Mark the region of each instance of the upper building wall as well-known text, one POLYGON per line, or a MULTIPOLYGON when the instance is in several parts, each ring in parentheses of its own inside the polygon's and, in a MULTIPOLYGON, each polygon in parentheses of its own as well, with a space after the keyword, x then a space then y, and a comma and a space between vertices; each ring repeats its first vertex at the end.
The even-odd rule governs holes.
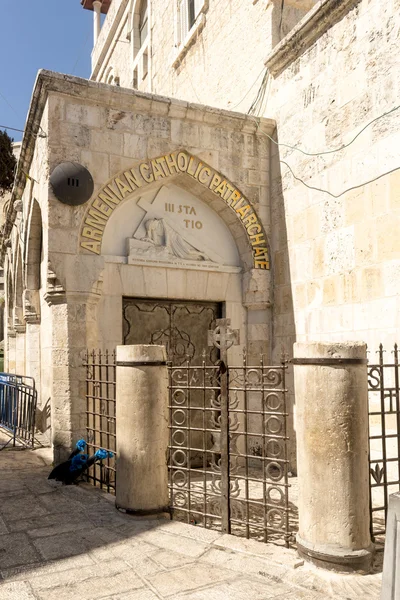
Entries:
POLYGON ((332 0, 323 0, 318 7, 267 59, 266 65, 273 74, 267 113, 277 121, 278 141, 283 144, 274 148, 271 173, 273 263, 275 268, 275 329, 277 347, 290 347, 293 340, 365 340, 373 353, 381 341, 388 349, 400 336, 400 245, 398 233, 400 226, 399 94, 400 86, 398 59, 400 1, 343 0, 340 4, 332 0))
POLYGON ((148 36, 141 46, 139 39, 141 0, 113 0, 92 55, 92 74, 91 79, 185 99, 225 108, 236 108, 244 112, 251 104, 251 95, 238 104, 253 83, 255 93, 262 80, 263 64, 266 54, 299 22, 316 0, 288 0, 281 11, 281 0, 256 0, 252 3, 239 0, 231 0, 228 4, 219 0, 199 0, 195 4, 196 12, 191 18, 186 14, 180 15, 178 5, 187 7, 178 1, 148 0, 148 36), (191 27, 186 27, 185 22, 193 23, 191 27))

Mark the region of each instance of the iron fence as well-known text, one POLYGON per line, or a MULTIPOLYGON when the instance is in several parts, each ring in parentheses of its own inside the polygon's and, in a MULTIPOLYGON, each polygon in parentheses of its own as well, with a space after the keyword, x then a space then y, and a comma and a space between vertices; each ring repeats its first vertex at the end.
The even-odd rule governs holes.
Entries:
POLYGON ((35 383, 34 378, 17 375, 4 373, 0 373, 0 426, 10 434, 14 447, 17 441, 25 446, 34 446, 35 421, 35 417, 37 402, 37 392, 35 388, 35 383))
POLYGON ((279 366, 266 366, 262 359, 259 365, 248 365, 245 358, 243 364, 237 367, 219 365, 183 366, 177 367, 169 365, 170 454, 169 463, 170 503, 173 517, 194 524, 261 541, 283 543, 287 546, 293 541, 296 528, 295 512, 289 502, 289 494, 286 420, 287 416, 285 378, 286 362, 279 366))
POLYGON ((115 494, 116 478, 116 375, 115 352, 94 350, 85 352, 84 364, 86 371, 86 423, 88 451, 90 455, 100 448, 113 452, 113 456, 93 465, 88 471, 87 480, 97 486, 115 494))
POLYGON ((370 511, 371 537, 376 542, 383 542, 386 528, 386 521, 390 494, 399 491, 400 487, 400 406, 399 367, 399 351, 396 343, 391 353, 385 351, 381 343, 378 352, 378 362, 368 365, 369 417, 369 452, 370 474, 370 511))

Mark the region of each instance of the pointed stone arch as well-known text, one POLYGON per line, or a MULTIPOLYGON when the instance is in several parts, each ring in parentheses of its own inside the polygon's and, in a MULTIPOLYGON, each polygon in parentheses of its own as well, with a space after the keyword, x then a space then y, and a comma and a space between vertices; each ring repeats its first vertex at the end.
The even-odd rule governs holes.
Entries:
POLYGON ((139 191, 167 180, 172 180, 198 197, 209 205, 217 212, 230 230, 237 244, 243 268, 247 271, 254 269, 270 269, 268 240, 261 222, 254 207, 234 184, 215 169, 187 151, 181 150, 156 158, 134 164, 132 168, 120 172, 103 186, 89 204, 82 221, 79 246, 81 252, 100 254, 103 234, 110 216, 120 204, 130 199, 139 191))
POLYGON ((17 332, 21 332, 25 331, 25 324, 23 318, 23 302, 24 290, 23 267, 23 256, 19 238, 18 237, 14 252, 14 287, 13 291, 14 295, 13 302, 13 324, 14 328, 17 332))
POLYGON ((25 321, 32 323, 36 323, 40 321, 40 309, 39 292, 41 285, 42 239, 43 231, 41 210, 37 200, 33 200, 28 222, 27 232, 28 230, 25 253, 25 263, 24 282, 25 284, 23 308, 25 321))

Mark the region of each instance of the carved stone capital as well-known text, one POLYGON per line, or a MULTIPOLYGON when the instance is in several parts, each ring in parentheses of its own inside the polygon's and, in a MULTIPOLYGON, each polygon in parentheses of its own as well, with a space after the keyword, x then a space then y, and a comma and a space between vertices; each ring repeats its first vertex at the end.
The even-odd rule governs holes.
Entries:
POLYGON ((243 303, 245 307, 251 310, 261 310, 269 308, 272 306, 271 293, 271 272, 267 270, 257 269, 253 269, 243 274, 243 303))
POLYGON ((64 287, 62 286, 55 273, 50 262, 48 262, 47 285, 47 290, 44 296, 44 298, 48 305, 61 304, 66 302, 66 293, 64 287))
POLYGON ((23 295, 24 307, 24 319, 26 323, 33 324, 40 324, 40 307, 39 290, 25 290, 23 295))

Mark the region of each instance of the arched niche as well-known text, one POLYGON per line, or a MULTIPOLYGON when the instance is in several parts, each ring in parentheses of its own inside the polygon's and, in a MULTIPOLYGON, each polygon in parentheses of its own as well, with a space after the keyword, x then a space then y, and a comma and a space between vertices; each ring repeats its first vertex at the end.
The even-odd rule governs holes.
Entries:
POLYGON ((219 214, 210 205, 182 186, 180 179, 150 186, 130 196, 114 211, 109 220, 103 236, 101 251, 104 256, 128 257, 131 264, 147 264, 160 265, 170 263, 183 265, 188 268, 205 267, 211 270, 226 267, 241 267, 241 260, 236 243, 231 231, 219 214))
POLYGON ((24 292, 23 269, 23 264, 22 253, 20 243, 18 238, 15 248, 14 255, 14 295, 13 302, 14 306, 13 311, 13 326, 16 331, 24 331, 25 325, 23 318, 23 300, 24 292))
POLYGON ((268 240, 262 223, 257 214, 256 208, 235 185, 212 167, 203 162, 200 158, 183 150, 153 159, 134 164, 132 168, 120 172, 100 188, 87 207, 82 223, 79 244, 79 252, 101 254, 102 241, 111 215, 119 210, 133 195, 138 198, 147 191, 161 185, 172 183, 189 192, 212 208, 225 223, 232 233, 240 256, 241 265, 244 271, 259 270, 269 270, 270 266, 268 240))
POLYGON ((24 317, 27 322, 38 322, 40 318, 40 306, 39 291, 41 287, 41 267, 43 248, 43 242, 42 240, 43 232, 41 210, 38 202, 34 199, 28 221, 28 231, 25 256, 25 286, 23 308, 24 306, 24 317))

